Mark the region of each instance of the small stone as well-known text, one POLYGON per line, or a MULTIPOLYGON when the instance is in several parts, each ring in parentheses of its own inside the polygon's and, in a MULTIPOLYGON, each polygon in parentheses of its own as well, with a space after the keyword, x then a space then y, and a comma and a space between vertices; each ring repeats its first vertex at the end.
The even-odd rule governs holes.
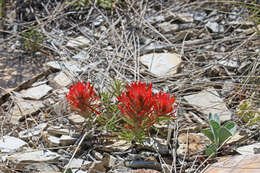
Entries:
POLYGON ((159 23, 159 22, 163 22, 165 19, 166 18, 162 15, 156 15, 154 16, 150 16, 146 18, 146 21, 152 24, 159 23))
POLYGON ((68 135, 62 135, 60 138, 60 142, 62 146, 68 146, 74 144, 76 140, 76 138, 74 138, 68 135))
POLYGON ((19 138, 23 139, 27 139, 33 136, 39 135, 47 126, 49 124, 45 123, 43 123, 36 126, 36 127, 29 129, 19 132, 19 138))
POLYGON ((68 135, 70 134, 70 130, 68 129, 61 128, 60 126, 54 126, 50 127, 47 129, 48 133, 49 133, 55 136, 68 135))
POLYGON ((204 11, 195 11, 194 14, 194 20, 199 21, 204 21, 205 17, 206 19, 207 13, 204 11))
POLYGON ((201 133, 182 133, 184 134, 180 134, 178 138, 178 142, 179 146, 177 150, 177 154, 182 157, 184 157, 185 153, 190 154, 188 155, 192 156, 196 154, 198 154, 201 152, 205 151, 206 147, 210 144, 210 140, 205 136, 201 133))
POLYGON ((18 153, 14 154, 7 157, 7 160, 17 163, 27 163, 25 164, 40 162, 53 162, 57 161, 60 156, 57 153, 49 151, 50 150, 42 150, 38 151, 26 152, 18 153))
POLYGON ((46 65, 52 68, 60 70, 67 70, 71 72, 78 73, 80 73, 84 71, 86 69, 82 67, 81 67, 79 63, 76 61, 51 61, 47 63, 46 64, 46 65))
POLYGON ((158 25, 160 28, 162 32, 162 33, 166 34, 167 33, 172 33, 176 32, 179 28, 179 25, 175 24, 172 24, 168 22, 163 22, 165 23, 162 23, 158 25))
POLYGON ((77 114, 73 114, 67 118, 73 123, 71 124, 81 124, 85 122, 85 118, 84 118, 81 116, 77 114))
POLYGON ((211 22, 209 21, 205 26, 211 30, 211 31, 216 33, 220 33, 224 32, 224 28, 221 24, 220 26, 217 22, 211 22))
POLYGON ((27 143, 20 139, 15 137, 9 136, 5 136, 2 138, 0 138, 0 152, 4 153, 7 152, 13 152, 17 151, 23 147, 23 146, 27 145, 27 143))
POLYGON ((83 36, 80 36, 78 37, 68 41, 68 44, 67 42, 66 46, 71 47, 73 48, 86 46, 90 44, 90 40, 87 38, 83 36))
POLYGON ((21 91, 22 94, 24 98, 34 99, 35 100, 39 100, 46 95, 52 90, 52 87, 48 86, 50 85, 45 84, 43 85, 42 85, 35 87, 30 88, 26 90, 21 91))
POLYGON ((13 109, 12 108, 12 113, 11 122, 15 124, 19 122, 24 116, 29 115, 36 113, 39 109, 44 107, 43 103, 41 101, 37 101, 29 100, 31 101, 21 99, 17 99, 16 103, 13 109))
POLYGON ((103 155, 100 153, 96 151, 93 151, 93 156, 94 154, 95 159, 100 160, 102 160, 103 159, 103 155))
POLYGON ((147 54, 140 57, 140 61, 149 68, 149 71, 154 74, 158 76, 172 75, 173 74, 177 73, 177 70, 181 62, 181 58, 179 54, 171 53, 150 53, 152 54, 147 54))
POLYGON ((85 50, 81 51, 77 54, 73 56, 72 55, 72 59, 83 61, 85 61, 90 58, 89 54, 85 51, 83 51, 85 50))
POLYGON ((214 88, 209 88, 207 89, 202 91, 196 94, 191 95, 187 96, 184 96, 184 99, 190 104, 200 111, 207 115, 209 115, 209 113, 215 114, 216 113, 219 115, 221 122, 226 121, 231 119, 231 113, 226 106, 223 100, 219 96, 217 92, 214 88))
POLYGON ((51 136, 47 134, 46 137, 47 142, 48 140, 48 147, 57 147, 61 145, 60 140, 60 138, 53 136, 51 136))
POLYGON ((240 147, 239 147, 235 150, 242 155, 249 155, 260 154, 260 143, 255 143, 253 144, 240 147))
POLYGON ((192 23, 194 21, 193 16, 193 14, 189 13, 180 13, 178 14, 177 15, 178 19, 182 21, 183 22, 188 23, 192 23))
POLYGON ((92 162, 86 160, 80 159, 76 159, 74 158, 69 165, 65 166, 66 167, 73 169, 77 169, 87 166, 85 165, 90 165, 92 162))
POLYGON ((72 76, 69 76, 68 73, 63 72, 65 71, 61 71, 53 80, 61 87, 66 87, 72 84, 72 76))

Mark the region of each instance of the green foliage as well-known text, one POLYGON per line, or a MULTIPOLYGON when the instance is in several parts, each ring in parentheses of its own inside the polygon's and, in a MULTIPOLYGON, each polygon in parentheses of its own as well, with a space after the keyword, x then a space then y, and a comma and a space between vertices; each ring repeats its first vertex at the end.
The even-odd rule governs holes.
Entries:
POLYGON ((236 112, 240 119, 241 118, 243 122, 247 123, 248 127, 249 126, 256 124, 260 122, 260 110, 256 110, 255 106, 252 101, 251 99, 247 99, 242 101, 241 102, 237 108, 236 111, 236 112))
POLYGON ((120 95, 122 91, 124 86, 123 86, 122 82, 118 80, 114 80, 113 82, 114 83, 110 85, 108 90, 106 92, 102 92, 100 93, 101 103, 104 107, 104 111, 101 116, 98 117, 98 121, 100 125, 105 126, 106 129, 109 130, 114 131, 118 131, 118 127, 117 126, 120 120, 118 116, 117 117, 118 111, 118 107, 114 100, 120 95))
POLYGON ((24 47, 25 49, 34 53, 40 49, 42 47, 41 44, 42 43, 44 38, 43 35, 34 29, 31 29, 27 31, 28 32, 23 33, 24 43, 24 47))
POLYGON ((210 129, 204 129, 203 128, 202 133, 209 138, 212 143, 210 146, 208 146, 205 152, 207 156, 209 156, 213 153, 216 153, 219 147, 224 144, 224 143, 227 139, 235 134, 237 126, 236 126, 235 122, 229 121, 231 122, 226 122, 225 124, 221 126, 219 116, 216 114, 212 115, 210 112, 209 117, 209 121, 210 129))

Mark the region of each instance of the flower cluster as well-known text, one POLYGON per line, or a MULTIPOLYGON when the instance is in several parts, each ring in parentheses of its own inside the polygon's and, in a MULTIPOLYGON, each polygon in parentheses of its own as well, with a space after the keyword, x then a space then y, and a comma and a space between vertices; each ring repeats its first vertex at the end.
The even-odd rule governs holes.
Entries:
POLYGON ((152 84, 147 85, 146 83, 136 82, 126 87, 126 92, 122 92, 120 97, 119 95, 118 100, 120 102, 119 107, 122 113, 122 119, 126 121, 128 128, 136 135, 140 134, 140 131, 146 131, 154 124, 163 118, 168 118, 175 117, 175 111, 178 106, 174 106, 175 98, 174 96, 170 97, 170 95, 166 93, 159 92, 159 94, 154 94, 152 91, 152 84))
POLYGON ((96 103, 99 99, 90 83, 84 82, 77 82, 77 83, 72 85, 69 89, 69 92, 67 96, 66 94, 66 97, 70 104, 71 108, 71 109, 76 111, 81 115, 86 118, 90 118, 91 117, 91 113, 95 112, 97 114, 101 114, 95 109, 100 106, 96 103))

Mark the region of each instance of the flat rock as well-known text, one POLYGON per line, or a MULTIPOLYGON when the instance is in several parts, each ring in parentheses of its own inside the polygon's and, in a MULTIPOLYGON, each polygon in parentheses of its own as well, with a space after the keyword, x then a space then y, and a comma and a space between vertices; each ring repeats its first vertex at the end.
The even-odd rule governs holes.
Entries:
POLYGON ((209 115, 209 113, 215 114, 216 112, 219 116, 221 121, 226 121, 231 119, 231 113, 226 106, 223 100, 219 96, 217 92, 214 88, 209 88, 207 89, 202 91, 196 94, 191 95, 187 96, 184 96, 184 99, 190 104, 200 111, 207 115, 209 115))
POLYGON ((29 163, 46 162, 52 162, 57 161, 60 156, 60 155, 54 152, 52 152, 48 150, 39 150, 41 151, 36 151, 28 152, 18 153, 11 155, 7 157, 8 160, 17 163, 24 163, 29 164, 29 163))
POLYGON ((171 53, 150 53, 152 54, 147 54, 140 57, 140 61, 149 68, 149 71, 154 74, 158 76, 171 75, 177 73, 177 69, 179 66, 181 62, 181 58, 179 54, 171 53))
POLYGON ((60 71, 62 72, 59 72, 57 76, 55 76, 53 80, 54 80, 55 83, 61 87, 66 87, 72 84, 73 80, 72 82, 73 76, 68 74, 68 73, 63 72, 65 71, 60 71))
POLYGON ((69 165, 65 166, 66 167, 73 169, 78 169, 86 165, 90 165, 92 162, 86 160, 80 159, 78 159, 74 158, 69 165))
POLYGON ((43 103, 40 101, 26 100, 22 99, 18 99, 16 102, 16 103, 11 112, 12 112, 11 122, 14 123, 18 123, 19 120, 25 116, 28 115, 36 113, 39 109, 44 107, 43 103))
POLYGON ((239 173, 259 173, 260 171, 260 154, 255 154, 257 155, 240 155, 229 157, 227 157, 218 162, 213 164, 206 169, 205 173, 232 173, 230 172, 239 173))
POLYGON ((211 31, 216 33, 220 33, 224 32, 224 27, 216 22, 213 22, 209 21, 205 26, 211 30, 211 31))
POLYGON ((89 59, 90 56, 89 55, 86 51, 82 50, 84 51, 81 51, 77 54, 73 56, 72 55, 72 59, 83 61, 87 61, 85 60, 89 59))
POLYGON ((68 117, 68 118, 71 122, 71 123, 75 125, 76 124, 81 124, 85 122, 85 118, 84 118, 81 116, 77 114, 73 114, 68 117))
POLYGON ((27 98, 35 100, 39 100, 46 95, 52 90, 52 87, 48 86, 50 85, 44 84, 42 85, 30 88, 26 90, 21 91, 21 95, 22 94, 24 98, 27 98))
POLYGON ((29 129, 19 132, 19 138, 23 139, 27 139, 33 136, 37 136, 38 135, 46 128, 48 124, 47 123, 44 123, 40 124, 33 128, 29 129))
POLYGON ((72 137, 68 135, 62 135, 60 138, 60 142, 62 146, 68 146, 74 144, 77 139, 72 137))
POLYGON ((158 25, 160 28, 162 32, 162 33, 167 34, 168 33, 172 33, 176 32, 179 28, 179 25, 175 24, 172 24, 168 22, 164 22, 162 23, 161 23, 158 25))
POLYGON ((189 133, 187 137, 187 133, 181 133, 178 138, 178 142, 179 146, 177 150, 177 154, 182 157, 184 157, 185 153, 189 154, 191 156, 198 154, 201 152, 205 151, 206 147, 210 144, 210 140, 205 136, 201 133, 189 133))
POLYGON ((46 65, 52 68, 60 70, 67 70, 71 72, 78 73, 80 73, 86 70, 85 69, 84 67, 80 67, 82 66, 76 61, 51 61, 47 63, 46 64, 46 65))
POLYGON ((59 126, 54 126, 50 127, 47 129, 48 133, 54 135, 54 136, 69 135, 70 134, 70 130, 65 128, 63 128, 59 126))
POLYGON ((5 136, 2 138, 0 138, 0 153, 10 152, 14 152, 17 151, 27 144, 27 143, 20 139, 15 137, 9 136, 5 136))
POLYGON ((242 155, 247 155, 260 154, 260 143, 255 143, 253 144, 240 147, 239 147, 235 150, 242 155))
POLYGON ((90 41, 89 39, 83 36, 78 36, 80 37, 77 37, 73 39, 68 41, 68 44, 67 42, 66 46, 75 48, 76 47, 81 47, 89 45, 90 41))

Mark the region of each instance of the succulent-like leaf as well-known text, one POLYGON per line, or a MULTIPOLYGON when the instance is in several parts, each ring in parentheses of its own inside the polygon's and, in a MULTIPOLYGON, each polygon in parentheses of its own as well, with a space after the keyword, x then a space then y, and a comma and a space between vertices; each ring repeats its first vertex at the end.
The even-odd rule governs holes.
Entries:
POLYGON ((209 112, 209 121, 216 121, 220 126, 220 119, 218 115, 219 114, 214 114, 214 117, 211 112, 210 114, 209 112))
POLYGON ((216 142, 214 140, 214 136, 212 131, 210 130, 212 129, 202 129, 201 132, 210 139, 212 143, 216 142))
POLYGON ((219 145, 219 137, 218 139, 219 134, 220 124, 217 122, 213 120, 211 120, 210 123, 210 128, 213 134, 214 138, 214 142, 218 145, 219 145))
POLYGON ((222 145, 231 135, 232 137, 232 133, 225 127, 220 127, 219 132, 219 145, 222 145))
POLYGON ((217 152, 217 148, 218 148, 216 144, 214 143, 210 145, 206 148, 205 153, 208 157, 209 156, 213 153, 216 153, 217 152))
POLYGON ((227 128, 232 135, 233 136, 235 134, 237 126, 236 127, 236 123, 231 121, 232 122, 227 122, 222 126, 226 128, 227 128))

